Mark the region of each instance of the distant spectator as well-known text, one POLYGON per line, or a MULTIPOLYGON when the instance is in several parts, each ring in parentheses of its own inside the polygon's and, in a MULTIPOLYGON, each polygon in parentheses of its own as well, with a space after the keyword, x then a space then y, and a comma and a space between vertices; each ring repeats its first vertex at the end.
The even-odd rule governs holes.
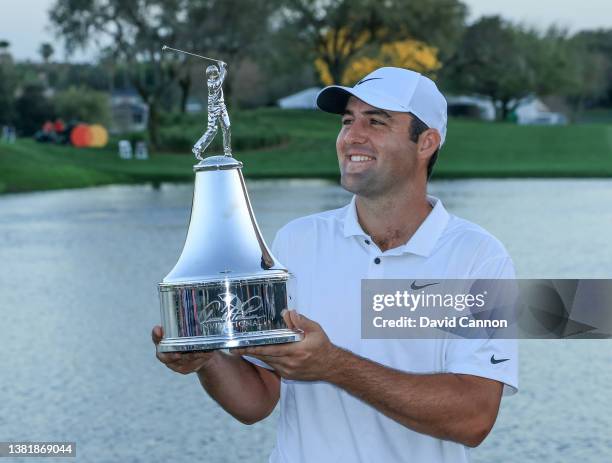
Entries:
POLYGON ((47 120, 43 125, 42 130, 44 134, 51 135, 54 131, 54 125, 51 121, 47 120))
POLYGON ((54 142, 56 138, 55 135, 55 124, 48 120, 43 124, 41 131, 36 132, 35 137, 36 141, 41 142, 54 142))
POLYGON ((6 141, 10 144, 11 144, 15 143, 16 139, 16 128, 13 126, 8 126, 7 135, 7 139, 6 141))
POLYGON ((56 119, 56 120, 54 124, 55 138, 56 143, 66 143, 67 139, 67 135, 66 126, 61 118, 56 119))
POLYGON ((57 118, 54 124, 54 132, 55 130, 56 134, 60 134, 64 132, 65 128, 65 125, 63 121, 64 120, 57 118))
POLYGON ((4 142, 9 143, 10 129, 10 127, 5 125, 6 126, 2 126, 2 142, 4 142))

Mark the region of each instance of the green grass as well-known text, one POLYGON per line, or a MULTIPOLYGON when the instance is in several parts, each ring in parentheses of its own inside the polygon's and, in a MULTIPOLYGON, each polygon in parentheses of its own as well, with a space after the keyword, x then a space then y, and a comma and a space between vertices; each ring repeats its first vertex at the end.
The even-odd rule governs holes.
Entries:
MULTIPOLYGON (((612 125, 598 124, 555 127, 531 126, 451 120, 447 142, 441 153, 434 174, 434 178, 524 177, 612 177, 612 125)), ((179 181, 192 181, 194 159, 188 149, 173 153, 153 153, 149 161, 123 160, 118 158, 115 144, 103 149, 81 149, 37 143, 32 140, 21 139, 14 145, 0 145, 0 192, 10 192, 79 187, 116 183, 179 181)), ((315 111, 283 111, 276 108, 233 112, 233 137, 248 146, 277 143, 273 146, 242 151, 235 148, 235 156, 245 163, 244 173, 248 178, 305 177, 338 178, 338 170, 335 152, 335 140, 340 124, 339 117, 315 111), (263 135, 261 140, 256 139, 258 131, 263 135), (267 132, 273 132, 272 136, 266 137, 267 132)), ((192 132, 194 126, 203 127, 203 116, 187 116, 171 122, 176 127, 185 127, 185 132, 192 132)))
POLYGON ((470 122, 466 121, 452 121, 449 125, 448 146, 442 151, 439 165, 436 171, 436 176, 449 178, 484 177, 612 177, 612 125, 527 126, 519 126, 511 124, 470 122))
POLYGON ((612 108, 598 108, 586 110, 578 116, 580 123, 601 123, 612 124, 612 108))

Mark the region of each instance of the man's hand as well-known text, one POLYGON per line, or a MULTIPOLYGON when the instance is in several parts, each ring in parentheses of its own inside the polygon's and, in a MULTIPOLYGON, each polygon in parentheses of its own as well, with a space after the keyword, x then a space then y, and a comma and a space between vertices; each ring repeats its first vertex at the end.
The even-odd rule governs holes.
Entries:
POLYGON ((169 368, 174 371, 183 374, 195 373, 209 363, 213 358, 215 351, 207 352, 169 353, 161 353, 157 351, 157 346, 163 337, 163 330, 161 326, 155 326, 152 331, 152 340, 156 347, 156 355, 158 359, 169 368))
POLYGON ((255 357, 267 363, 282 377, 287 379, 311 381, 326 380, 334 369, 339 348, 332 344, 324 331, 319 324, 298 313, 294 310, 288 310, 283 313, 283 317, 289 329, 301 330, 305 333, 302 341, 284 344, 232 349, 233 353, 255 357))

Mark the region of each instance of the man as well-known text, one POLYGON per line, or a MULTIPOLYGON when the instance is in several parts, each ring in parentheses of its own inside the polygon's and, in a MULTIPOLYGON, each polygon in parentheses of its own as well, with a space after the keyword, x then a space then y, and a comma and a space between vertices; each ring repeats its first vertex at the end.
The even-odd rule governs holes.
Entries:
MULTIPOLYGON (((222 407, 245 424, 263 420, 281 401, 277 440, 270 462, 388 461, 393 462, 467 462, 467 447, 477 446, 489 434, 497 415, 502 391, 515 392, 517 385, 517 346, 508 340, 374 340, 361 338, 360 285, 364 278, 426 279, 437 278, 513 278, 512 262, 502 245, 482 228, 449 214, 438 199, 426 195, 426 185, 434 159, 446 136, 446 101, 432 81, 412 71, 388 67, 376 70, 351 88, 334 86, 323 89, 316 100, 322 110, 342 114, 342 127, 336 140, 342 186, 356 195, 348 206, 292 221, 278 232, 273 248, 275 256, 297 277, 300 314, 292 310, 284 314, 288 325, 305 331, 303 342, 238 349, 231 353, 212 353, 157 355, 167 366, 181 373, 196 371, 204 388, 222 407), (509 360, 494 363, 491 356, 509 360)), ((152 333, 155 343, 161 339, 161 329, 157 326, 152 333)))
POLYGON ((222 86, 226 76, 226 63, 220 61, 220 69, 215 65, 208 66, 206 70, 208 91, 208 118, 206 131, 193 147, 192 151, 199 160, 203 159, 202 155, 214 138, 217 132, 219 123, 221 124, 222 129, 224 152, 227 155, 231 155, 231 145, 230 122, 229 116, 225 104, 222 86))

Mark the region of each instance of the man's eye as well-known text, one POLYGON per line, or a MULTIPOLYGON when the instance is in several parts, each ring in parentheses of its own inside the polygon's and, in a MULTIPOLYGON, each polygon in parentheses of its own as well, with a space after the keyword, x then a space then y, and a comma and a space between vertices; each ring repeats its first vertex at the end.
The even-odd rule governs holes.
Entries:
POLYGON ((376 125, 385 125, 384 122, 383 122, 379 120, 373 119, 370 120, 371 124, 376 125))
POLYGON ((353 121, 349 119, 345 119, 343 120, 342 121, 342 125, 348 125, 353 121))

